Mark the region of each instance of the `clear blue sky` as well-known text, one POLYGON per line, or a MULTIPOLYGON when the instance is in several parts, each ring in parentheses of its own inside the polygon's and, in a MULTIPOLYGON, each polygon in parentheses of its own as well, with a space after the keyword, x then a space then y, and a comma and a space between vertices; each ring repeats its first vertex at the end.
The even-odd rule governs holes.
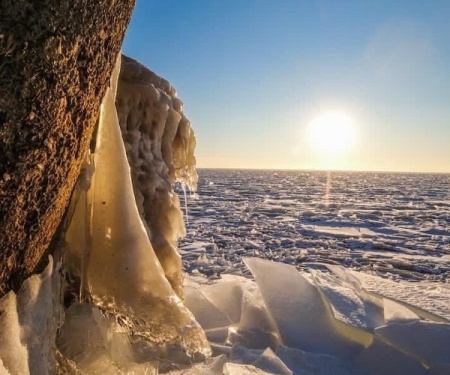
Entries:
POLYGON ((197 135, 197 161, 199 167, 222 167, 380 170, 450 172, 450 1, 382 0, 378 1, 222 0, 138 0, 123 46, 124 53, 138 60, 171 82, 184 102, 184 109, 197 135), (319 148, 308 140, 307 130, 313 119, 328 111, 342 112, 352 119, 356 135, 352 144, 341 154, 333 156, 333 163, 329 165, 319 148))

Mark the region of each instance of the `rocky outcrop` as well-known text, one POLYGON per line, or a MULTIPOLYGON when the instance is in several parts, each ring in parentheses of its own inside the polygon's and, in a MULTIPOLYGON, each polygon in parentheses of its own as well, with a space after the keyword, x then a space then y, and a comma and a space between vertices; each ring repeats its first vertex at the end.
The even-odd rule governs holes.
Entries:
POLYGON ((100 107, 134 4, 135 0, 42 0, 1 0, 0 5, 0 245, 0 295, 11 289, 17 289, 25 278, 33 272, 52 239, 64 213, 89 145, 100 107))
POLYGON ((195 144, 195 137, 189 121, 183 113, 181 100, 177 98, 175 89, 166 81, 133 59, 123 56, 116 100, 119 121, 130 167, 137 207, 144 222, 154 250, 172 287, 179 296, 183 294, 182 283, 181 260, 176 248, 176 241, 186 234, 178 196, 172 192, 172 183, 179 182, 185 184, 192 188, 196 187, 197 181, 194 152, 195 144))

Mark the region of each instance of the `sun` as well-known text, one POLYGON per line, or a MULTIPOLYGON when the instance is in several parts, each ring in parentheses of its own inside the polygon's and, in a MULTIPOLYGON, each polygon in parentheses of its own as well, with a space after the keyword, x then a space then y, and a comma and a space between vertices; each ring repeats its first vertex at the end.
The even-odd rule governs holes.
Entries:
POLYGON ((342 112, 334 112, 326 112, 318 116, 312 120, 308 127, 308 134, 311 145, 314 149, 324 156, 335 156, 348 150, 353 144, 355 136, 355 127, 352 118, 342 112))

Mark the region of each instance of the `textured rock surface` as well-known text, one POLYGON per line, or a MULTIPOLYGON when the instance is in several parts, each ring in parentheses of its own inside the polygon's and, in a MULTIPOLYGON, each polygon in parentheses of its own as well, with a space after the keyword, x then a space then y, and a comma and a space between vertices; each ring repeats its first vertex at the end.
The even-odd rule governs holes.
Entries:
POLYGON ((195 189, 197 182, 194 153, 195 137, 188 120, 183 113, 181 100, 177 98, 175 90, 170 83, 149 70, 138 62, 123 55, 116 100, 116 105, 128 160, 130 164, 135 196, 139 212, 146 224, 152 245, 169 281, 178 295, 182 296, 181 260, 176 249, 176 242, 185 232, 178 196, 172 192, 172 184, 179 181, 195 189))
POLYGON ((0 245, 0 296, 13 287, 17 289, 25 277, 32 273, 48 246, 60 222, 80 170, 81 164, 88 147, 98 114, 99 108, 112 71, 135 0, 51 0, 1 0, 0 5, 0 245))

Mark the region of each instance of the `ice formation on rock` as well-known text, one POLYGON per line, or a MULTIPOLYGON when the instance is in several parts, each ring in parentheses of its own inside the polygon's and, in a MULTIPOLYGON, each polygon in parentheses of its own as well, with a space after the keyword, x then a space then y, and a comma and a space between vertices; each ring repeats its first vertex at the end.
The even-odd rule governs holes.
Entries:
POLYGON ((101 105, 99 122, 94 149, 87 157, 75 190, 67 218, 63 261, 65 280, 64 290, 65 318, 60 317, 62 299, 59 269, 55 271, 51 261, 45 272, 27 280, 18 294, 11 292, 0 299, 0 374, 40 374, 57 373, 110 374, 151 374, 207 358, 210 354, 210 347, 204 332, 183 302, 181 263, 175 244, 185 231, 178 197, 171 188, 176 181, 195 189, 197 180, 194 155, 195 137, 182 111, 182 104, 171 85, 132 60, 125 57, 119 84, 120 58, 113 73, 110 86, 101 105), (119 124, 118 112, 121 119, 122 133, 119 124), (118 83, 120 93, 116 101, 118 83))
POLYGON ((146 226, 152 245, 170 283, 179 296, 183 295, 182 286, 181 261, 176 246, 178 239, 185 235, 185 230, 178 196, 172 192, 172 184, 180 182, 195 190, 197 183, 197 175, 195 171, 195 159, 194 155, 195 137, 188 120, 183 113, 181 100, 177 98, 175 89, 164 79, 158 76, 136 61, 123 55, 116 101, 117 111, 130 167, 136 201, 139 212, 146 226))
MULTIPOLYGON (((66 333, 85 329, 92 330, 94 336, 101 337, 102 325, 107 332, 97 345, 91 342, 91 353, 100 348, 110 348, 106 351, 102 349, 99 354, 116 365, 120 364, 118 360, 113 358, 113 348, 118 345, 122 348, 116 351, 129 358, 121 362, 145 362, 155 359, 186 362, 208 357, 209 347, 203 331, 165 276, 181 273, 179 257, 173 244, 168 242, 172 256, 166 258, 166 274, 163 269, 154 251, 145 227, 137 209, 130 172, 118 120, 115 104, 115 93, 120 65, 120 59, 102 105, 93 162, 95 170, 90 181, 90 187, 86 190, 88 183, 80 185, 79 196, 67 234, 67 260, 73 261, 67 267, 72 274, 69 278, 79 279, 78 285, 87 294, 87 301, 92 300, 95 306, 126 321, 127 329, 120 330, 115 322, 105 318, 103 323, 99 322, 99 313, 94 307, 84 304, 83 297, 67 310, 66 323, 62 328, 59 343, 62 353, 85 369, 92 365, 92 359, 87 359, 75 348, 84 346, 84 339, 66 333), (122 337, 122 344, 105 337, 112 335, 122 337), (124 354, 132 343, 134 347, 129 354, 124 354)), ((173 226, 184 228, 176 197, 171 191, 170 184, 163 174, 147 181, 146 188, 159 192, 158 198, 164 202, 159 211, 150 211, 154 215, 160 215, 163 219, 147 216, 150 234, 154 237, 172 232, 172 243, 177 239, 173 232, 173 226), (154 233, 154 221, 161 225, 157 229, 167 231, 154 233)), ((148 168, 164 168, 158 161, 148 161, 148 168)), ((156 138, 153 143, 161 142, 162 132, 156 138)), ((181 284, 174 284, 181 290, 181 284)))
POLYGON ((49 374, 54 372, 55 362, 53 351, 56 332, 59 322, 59 312, 60 301, 58 300, 60 285, 59 271, 60 265, 53 262, 51 257, 48 264, 43 273, 31 277, 26 280, 17 294, 11 291, 0 300, 0 374, 49 374))

